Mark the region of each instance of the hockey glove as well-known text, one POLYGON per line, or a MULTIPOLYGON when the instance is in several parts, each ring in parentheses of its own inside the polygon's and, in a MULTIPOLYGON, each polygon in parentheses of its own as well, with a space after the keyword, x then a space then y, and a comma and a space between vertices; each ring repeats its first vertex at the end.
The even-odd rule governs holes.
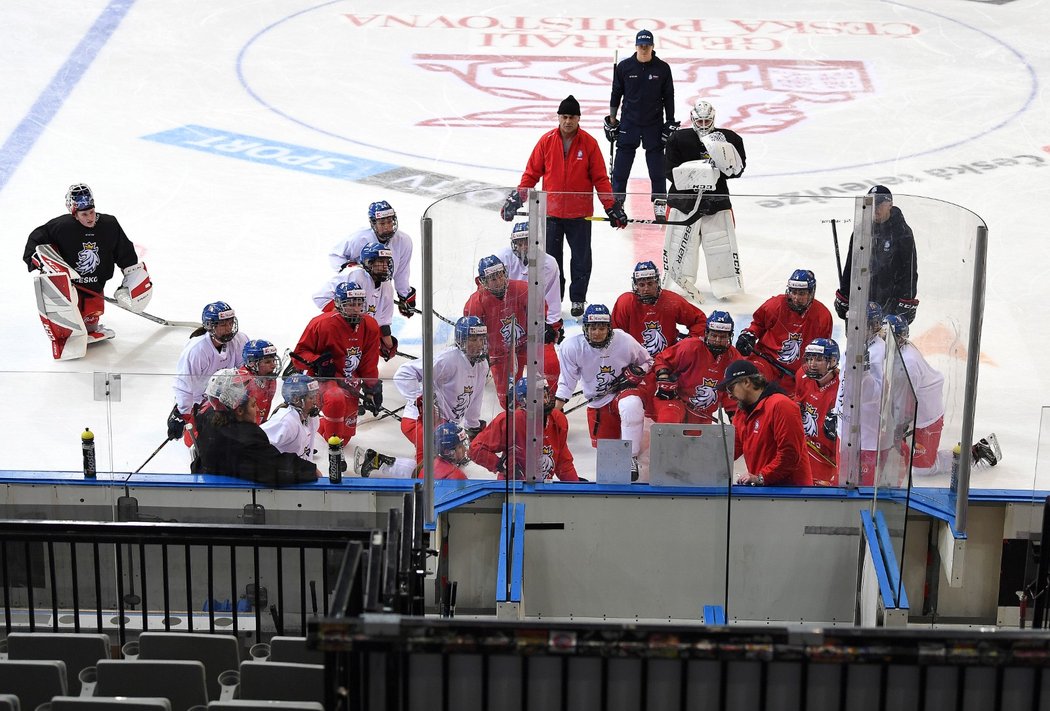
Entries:
POLYGON ((372 385, 364 385, 362 389, 362 398, 361 403, 367 411, 371 412, 373 416, 377 416, 382 409, 383 397, 382 381, 378 381, 372 385))
POLYGON ((178 410, 177 406, 174 406, 167 418, 166 427, 167 425, 167 434, 168 440, 176 440, 183 436, 185 424, 188 422, 178 410))
POLYGON ((509 193, 501 210, 501 218, 506 222, 512 222, 516 215, 518 209, 523 205, 524 199, 523 191, 516 188, 509 193))
POLYGON ((388 348, 381 339, 380 344, 380 355, 385 361, 389 361, 397 355, 398 345, 398 341, 396 337, 391 334, 389 337, 391 340, 391 344, 388 348))
POLYGON ((333 356, 329 353, 325 353, 320 356, 310 365, 317 377, 324 378, 330 378, 336 376, 336 367, 333 361, 333 356))
POLYGON ((680 126, 680 122, 676 121, 667 121, 662 128, 661 139, 662 145, 665 145, 671 136, 680 126))
POLYGON ((476 438, 487 425, 487 421, 482 419, 483 420, 479 420, 479 425, 476 427, 471 428, 471 427, 464 428, 468 438, 472 441, 476 438))
POLYGON ((896 312, 909 326, 914 320, 916 315, 917 307, 920 302, 916 299, 902 299, 898 299, 896 312))
POLYGON ((409 292, 406 296, 399 298, 397 305, 399 312, 406 318, 411 318, 416 312, 416 290, 414 287, 410 287, 409 292))
POLYGON ((637 365, 631 364, 612 382, 610 389, 613 392, 619 392, 631 388, 637 387, 644 379, 646 372, 637 365))
POLYGON ((830 410, 825 416, 823 422, 823 430, 825 437, 829 440, 833 441, 837 440, 838 414, 830 410))
POLYGON ((758 336, 754 333, 748 330, 741 331, 741 333, 736 342, 736 349, 744 356, 750 356, 753 352, 758 340, 758 336))
POLYGON ((559 336, 562 329, 562 321, 559 321, 553 324, 546 324, 545 326, 544 343, 555 343, 559 342, 559 336))
POLYGON ((619 129, 619 122, 610 116, 606 116, 604 120, 604 130, 607 140, 611 143, 615 142, 617 138, 619 129))
POLYGON ((834 306, 836 313, 841 319, 846 320, 849 306, 849 299, 839 291, 835 292, 834 306))
POLYGON ((678 386, 676 377, 667 371, 663 371, 657 375, 655 397, 662 400, 675 400, 678 396, 678 386))
POLYGON ((616 229, 624 229, 628 224, 628 217, 623 207, 621 202, 618 201, 605 210, 612 226, 616 229))

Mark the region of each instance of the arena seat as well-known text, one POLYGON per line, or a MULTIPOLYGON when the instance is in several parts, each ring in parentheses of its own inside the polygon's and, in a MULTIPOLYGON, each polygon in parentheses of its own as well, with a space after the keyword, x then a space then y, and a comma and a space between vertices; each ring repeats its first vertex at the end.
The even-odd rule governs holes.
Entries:
POLYGON ((70 695, 76 696, 81 693, 81 681, 78 676, 82 670, 96 665, 99 660, 110 658, 110 640, 107 634, 75 633, 40 633, 11 633, 8 638, 9 658, 13 660, 62 660, 66 665, 67 684, 70 695))

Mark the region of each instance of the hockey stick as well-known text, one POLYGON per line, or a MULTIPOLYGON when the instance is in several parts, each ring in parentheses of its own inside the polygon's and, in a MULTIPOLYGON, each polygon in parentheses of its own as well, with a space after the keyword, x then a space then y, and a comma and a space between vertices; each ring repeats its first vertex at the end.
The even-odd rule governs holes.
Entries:
MULTIPOLYGON (((699 210, 702 196, 705 191, 699 190, 696 197, 696 201, 691 211, 682 220, 650 219, 627 219, 627 223, 675 226, 687 226, 694 222, 693 218, 699 210)), ((589 221, 603 221, 608 222, 612 220, 608 217, 592 215, 584 218, 589 221)))
POLYGON ((124 310, 158 324, 169 327, 196 328, 200 328, 203 324, 195 322, 169 320, 144 312, 136 312, 126 307, 114 298, 96 293, 86 289, 82 289, 86 292, 95 295, 101 295, 105 301, 116 305, 124 310))
POLYGON ((162 444, 158 446, 148 458, 133 472, 131 474, 136 474, 140 472, 167 444, 174 440, 166 438, 162 444))
MULTIPOLYGON (((431 312, 435 315, 434 316, 448 324, 454 327, 456 325, 455 322, 447 318, 435 310, 431 312)), ((412 311, 417 314, 424 314, 421 310, 415 307, 412 307, 412 311)))
POLYGON ((415 360, 419 358, 418 356, 411 355, 398 350, 399 351, 395 351, 395 354, 409 360, 415 360))
POLYGON ((786 377, 795 378, 796 373, 778 363, 765 353, 754 351, 753 352, 757 355, 778 370, 786 377))
MULTIPOLYGON (((616 141, 612 140, 610 143, 610 148, 609 165, 608 172, 611 180, 614 168, 614 163, 615 147, 616 141)), ((615 73, 618 62, 618 49, 614 50, 613 75, 613 82, 615 82, 615 73)))
POLYGON ((837 272, 839 279, 839 283, 841 284, 843 276, 843 270, 840 253, 840 249, 837 232, 837 220, 833 218, 834 219, 822 221, 825 222, 830 222, 833 235, 834 246, 837 266, 837 272))

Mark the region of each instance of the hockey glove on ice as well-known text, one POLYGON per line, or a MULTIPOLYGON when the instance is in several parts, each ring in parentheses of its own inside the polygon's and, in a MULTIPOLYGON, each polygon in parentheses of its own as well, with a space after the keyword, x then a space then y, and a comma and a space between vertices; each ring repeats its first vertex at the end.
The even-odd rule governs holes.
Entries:
POLYGON ((389 361, 397 355, 398 345, 398 341, 396 337, 391 334, 389 337, 391 340, 391 345, 388 347, 384 345, 382 339, 380 342, 380 355, 385 361, 389 361))
POLYGON ((619 122, 610 116, 606 116, 604 120, 604 130, 607 140, 611 143, 615 142, 617 138, 619 129, 619 122))
POLYGON ((835 441, 837 438, 838 415, 834 412, 828 412, 825 416, 823 423, 823 432, 828 440, 835 441))
POLYGON ((898 299, 896 313, 909 325, 914 321, 919 301, 916 299, 902 299, 898 299))
POLYGON ((471 427, 464 428, 468 438, 472 441, 476 438, 487 425, 488 424, 486 420, 479 420, 479 425, 476 427, 471 428, 471 427))
POLYGON ((617 229, 624 229, 628 224, 628 217, 623 207, 621 202, 617 201, 610 207, 605 210, 612 226, 617 229))
POLYGON ((736 343, 737 350, 744 356, 750 356, 753 352, 758 340, 758 336, 754 333, 747 330, 741 332, 736 343))
POLYGON ((563 322, 560 320, 553 324, 546 324, 545 326, 544 343, 556 343, 560 342, 560 336, 563 326, 563 322))
POLYGON ((667 121, 662 128, 661 139, 662 145, 665 145, 671 136, 680 126, 680 122, 676 121, 667 121))
POLYGON ((167 436, 169 440, 175 440, 181 438, 184 432, 184 428, 187 421, 178 410, 176 405, 168 415, 166 424, 167 428, 167 436))
POLYGON ((382 409, 383 399, 383 395, 382 382, 378 380, 375 384, 362 386, 362 404, 367 411, 371 412, 373 416, 377 416, 382 409))
POLYGON ((520 189, 514 189, 509 193, 501 210, 501 218, 508 223, 513 221, 519 208, 523 205, 524 199, 523 191, 520 189))
POLYGON ((417 293, 415 287, 410 287, 409 292, 406 296, 399 298, 397 305, 399 312, 406 318, 411 318, 416 312, 416 297, 417 293))
POLYGON ((678 396, 678 385, 675 377, 669 373, 662 373, 657 376, 655 398, 663 400, 675 400, 678 396))

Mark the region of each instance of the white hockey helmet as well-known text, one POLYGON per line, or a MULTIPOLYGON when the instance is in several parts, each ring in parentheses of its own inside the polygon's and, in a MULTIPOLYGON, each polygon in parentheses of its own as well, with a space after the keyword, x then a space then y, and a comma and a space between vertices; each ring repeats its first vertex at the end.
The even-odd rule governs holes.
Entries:
POLYGON ((236 369, 228 368, 219 370, 210 377, 205 393, 213 406, 220 410, 234 410, 245 404, 249 399, 248 384, 249 376, 239 373, 236 369))
POLYGON ((716 111, 712 104, 703 100, 696 103, 690 113, 691 121, 693 129, 701 136, 707 135, 715 126, 716 111))

